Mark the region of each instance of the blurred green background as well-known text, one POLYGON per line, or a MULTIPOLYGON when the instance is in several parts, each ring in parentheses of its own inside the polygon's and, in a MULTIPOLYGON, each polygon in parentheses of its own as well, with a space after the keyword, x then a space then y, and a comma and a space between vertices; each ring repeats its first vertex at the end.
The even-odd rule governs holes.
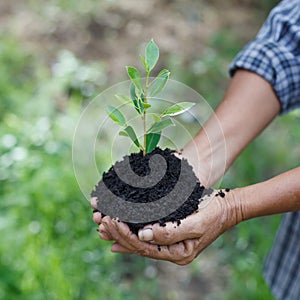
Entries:
MULTIPOLYGON (((247 41, 253 38, 270 10, 278 1, 223 1, 135 0, 99 0, 6 1, 0 0, 0 235, 0 299, 160 299, 164 300, 189 299, 273 299, 261 276, 262 265, 280 221, 280 216, 261 218, 243 223, 222 236, 191 265, 183 267, 133 256, 116 255, 110 252, 110 244, 98 239, 90 208, 78 187, 73 171, 72 160, 72 136, 82 109, 101 91, 126 77, 124 66, 137 63, 136 58, 150 38, 154 38, 161 50, 161 66, 170 69, 173 79, 183 82, 202 94, 214 108, 219 102, 229 81, 227 71, 230 62, 247 41)), ((245 150, 224 178, 221 186, 233 187, 246 185, 263 180, 296 166, 300 135, 298 127, 300 116, 298 111, 279 118, 245 150)), ((103 155, 101 164, 108 166, 109 156, 103 155)))

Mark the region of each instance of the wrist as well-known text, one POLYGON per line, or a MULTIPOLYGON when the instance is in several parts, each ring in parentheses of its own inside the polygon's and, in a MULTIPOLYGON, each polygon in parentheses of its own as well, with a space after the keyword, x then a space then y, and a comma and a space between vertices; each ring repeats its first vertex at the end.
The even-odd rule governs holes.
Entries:
POLYGON ((243 215, 241 203, 239 200, 240 199, 237 195, 239 189, 230 190, 224 189, 219 190, 213 190, 213 194, 208 196, 204 196, 203 201, 199 205, 199 209, 204 208, 207 206, 211 206, 211 212, 214 216, 213 218, 218 226, 220 232, 224 232, 228 230, 244 220, 243 215))
POLYGON ((226 196, 228 204, 228 215, 230 216, 231 222, 231 227, 235 226, 236 225, 245 220, 245 214, 242 203, 242 199, 243 199, 241 195, 242 193, 242 188, 236 188, 234 189, 229 191, 226 196))

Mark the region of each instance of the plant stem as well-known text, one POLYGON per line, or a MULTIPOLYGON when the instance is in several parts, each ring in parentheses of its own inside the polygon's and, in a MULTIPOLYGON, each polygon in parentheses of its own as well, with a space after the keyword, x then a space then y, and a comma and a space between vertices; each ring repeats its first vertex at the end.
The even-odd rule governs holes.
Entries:
POLYGON ((147 155, 146 154, 146 114, 144 110, 143 117, 142 116, 143 120, 143 126, 144 130, 143 139, 143 156, 147 155))
MULTIPOLYGON (((146 109, 144 109, 142 118, 143 120, 143 132, 144 130, 143 139, 143 154, 145 157, 146 153, 146 136, 147 132, 146 123, 146 109)), ((149 85, 149 72, 146 72, 146 82, 144 98, 144 103, 147 103, 147 96, 149 85)))

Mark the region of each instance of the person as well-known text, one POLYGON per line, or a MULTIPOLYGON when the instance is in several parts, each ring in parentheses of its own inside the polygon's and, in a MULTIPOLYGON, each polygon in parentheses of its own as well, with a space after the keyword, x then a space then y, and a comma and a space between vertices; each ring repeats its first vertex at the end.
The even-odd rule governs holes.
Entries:
MULTIPOLYGON (((182 156, 187 159, 197 172, 200 182, 209 188, 223 175, 224 151, 221 141, 224 137, 227 149, 225 163, 226 171, 246 146, 279 114, 283 114, 300 107, 300 0, 283 0, 272 11, 254 40, 245 46, 230 66, 231 81, 223 99, 213 115, 194 139, 183 149, 182 156), (217 129, 220 125, 223 132, 217 129)), ((245 220, 266 215, 285 213, 272 249, 267 258, 264 269, 265 278, 277 299, 294 300, 300 298, 300 166, 266 181, 240 188, 236 188, 225 193, 225 197, 221 197, 214 193, 199 205, 199 210, 182 221, 176 229, 173 224, 167 223, 164 228, 158 224, 148 225, 139 232, 138 236, 131 233, 127 225, 107 216, 102 218, 100 212, 95 212, 93 218, 98 225, 101 239, 116 241, 112 246, 112 252, 134 253, 150 258, 167 260, 182 265, 189 263, 204 249, 226 230, 245 220)), ((91 206, 95 206, 94 198, 91 206)))

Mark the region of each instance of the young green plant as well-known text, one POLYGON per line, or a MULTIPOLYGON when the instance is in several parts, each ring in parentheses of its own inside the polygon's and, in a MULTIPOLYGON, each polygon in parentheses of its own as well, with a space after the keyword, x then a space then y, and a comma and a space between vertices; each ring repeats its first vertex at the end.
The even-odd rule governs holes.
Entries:
POLYGON ((182 102, 172 105, 160 114, 151 113, 155 120, 148 129, 146 120, 147 116, 147 112, 151 107, 149 101, 164 89, 171 73, 165 69, 161 70, 153 81, 149 82, 151 72, 156 65, 159 58, 159 49, 153 39, 147 44, 145 51, 145 56, 141 56, 141 60, 143 64, 145 72, 145 84, 139 72, 135 67, 129 66, 126 67, 128 75, 131 81, 129 92, 129 96, 123 95, 116 95, 116 97, 123 101, 128 105, 132 105, 137 113, 140 115, 143 126, 143 141, 141 142, 138 138, 132 126, 128 125, 126 118, 118 108, 111 106, 107 106, 106 110, 110 118, 119 125, 123 127, 119 134, 130 138, 139 149, 143 151, 143 156, 152 151, 158 145, 161 135, 163 129, 175 125, 171 118, 184 112, 191 108, 196 103, 188 102, 182 102))

